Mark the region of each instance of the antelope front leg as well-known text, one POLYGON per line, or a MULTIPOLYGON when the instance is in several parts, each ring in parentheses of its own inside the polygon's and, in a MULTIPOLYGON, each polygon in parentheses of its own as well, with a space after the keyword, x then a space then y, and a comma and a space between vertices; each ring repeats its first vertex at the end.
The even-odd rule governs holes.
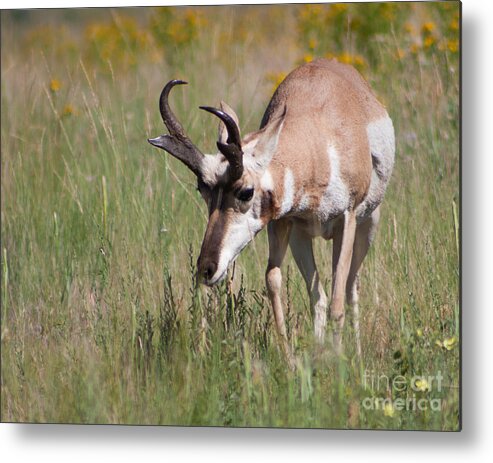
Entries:
POLYGON ((330 305, 330 318, 333 323, 333 337, 335 350, 338 354, 342 354, 342 334, 345 317, 344 302, 346 285, 352 257, 356 226, 356 216, 354 211, 346 211, 344 215, 344 222, 343 229, 334 236, 332 269, 333 267, 332 292, 332 297, 330 305))
POLYGON ((285 355, 289 363, 291 369, 294 367, 294 359, 289 346, 287 336, 281 299, 282 277, 280 267, 286 253, 291 227, 291 222, 280 220, 271 222, 268 225, 269 259, 266 274, 266 284, 271 304, 273 309, 277 332, 285 355))

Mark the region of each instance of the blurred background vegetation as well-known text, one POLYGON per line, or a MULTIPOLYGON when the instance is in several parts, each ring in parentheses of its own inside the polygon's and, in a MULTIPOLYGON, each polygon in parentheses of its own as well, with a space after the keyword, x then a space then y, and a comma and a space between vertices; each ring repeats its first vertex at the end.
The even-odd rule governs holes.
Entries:
MULTIPOLYGON (((457 429, 459 420, 459 2, 389 3, 2 11, 1 127, 2 337, 2 421, 11 421, 419 429, 457 429), (346 358, 334 358, 329 344, 321 358, 313 356, 312 322, 303 282, 290 257, 285 262, 285 295, 289 337, 299 361, 295 372, 288 371, 278 349, 263 280, 267 246, 264 232, 239 257, 230 281, 213 290, 193 287, 193 273, 205 225, 205 207, 195 189, 193 176, 180 163, 147 145, 146 138, 164 133, 156 103, 164 83, 173 78, 186 79, 191 85, 174 91, 171 103, 194 142, 206 152, 215 151, 216 122, 196 108, 224 99, 238 112, 243 133, 256 129, 273 90, 294 67, 317 57, 335 58, 356 67, 370 83, 394 120, 397 144, 396 167, 385 201, 378 238, 364 265, 361 287, 363 362, 355 358, 349 321, 345 332, 346 358), (364 370, 391 377, 443 374, 445 387, 439 392, 424 386, 402 392, 368 389, 362 380, 364 370), (413 397, 442 399, 442 411, 365 410, 363 399, 413 397)), ((331 245, 319 240, 315 249, 327 290, 330 286, 331 245)))
MULTIPOLYGON (((56 65, 75 66, 82 60, 87 68, 104 75, 135 70, 144 65, 170 66, 179 72, 200 55, 213 60, 213 66, 230 74, 238 71, 240 64, 256 55, 258 60, 266 60, 266 77, 276 83, 296 64, 310 61, 315 57, 336 58, 343 62, 353 65, 363 72, 370 67, 374 74, 384 70, 390 56, 395 63, 410 60, 442 60, 456 67, 459 48, 459 14, 457 2, 408 3, 402 6, 397 2, 378 2, 369 4, 347 3, 295 5, 180 7, 105 9, 23 10, 3 12, 3 34, 8 50, 4 57, 27 58, 35 54, 56 65)), ((450 66, 441 68, 448 74, 450 66)))

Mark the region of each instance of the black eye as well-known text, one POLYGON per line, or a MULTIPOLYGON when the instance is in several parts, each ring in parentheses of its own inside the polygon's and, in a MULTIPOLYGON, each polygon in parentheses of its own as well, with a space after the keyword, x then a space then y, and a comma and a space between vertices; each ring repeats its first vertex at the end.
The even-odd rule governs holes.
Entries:
POLYGON ((254 192, 254 188, 248 188, 239 191, 236 196, 238 200, 245 202, 247 202, 251 200, 253 196, 254 192))

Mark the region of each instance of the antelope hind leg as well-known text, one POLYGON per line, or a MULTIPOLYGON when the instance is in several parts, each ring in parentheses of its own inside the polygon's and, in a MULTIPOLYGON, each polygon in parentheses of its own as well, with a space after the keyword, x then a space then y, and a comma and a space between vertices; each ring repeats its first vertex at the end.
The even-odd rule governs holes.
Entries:
POLYGON ((378 207, 367 220, 357 225, 350 268, 346 286, 346 297, 347 303, 352 307, 352 321, 355 334, 356 348, 357 355, 361 358, 360 328, 359 323, 359 296, 358 292, 359 288, 359 278, 358 273, 362 263, 374 238, 378 224, 380 215, 380 208, 378 207))
POLYGON ((335 232, 333 247, 332 272, 332 294, 329 312, 333 327, 333 334, 334 348, 337 354, 342 354, 342 333, 344 324, 345 316, 344 302, 346 285, 352 257, 356 226, 356 215, 354 210, 344 212, 344 223, 342 229, 335 232))

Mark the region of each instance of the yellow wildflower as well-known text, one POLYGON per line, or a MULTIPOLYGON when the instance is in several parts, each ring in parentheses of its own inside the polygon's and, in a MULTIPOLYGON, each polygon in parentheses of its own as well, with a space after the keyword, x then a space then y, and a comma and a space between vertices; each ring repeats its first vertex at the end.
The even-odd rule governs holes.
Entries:
POLYGON ((459 47, 459 42, 456 38, 455 40, 449 40, 447 43, 447 47, 450 52, 455 53, 458 51, 459 47))
POLYGON ((444 339, 443 341, 439 340, 438 340, 434 343, 439 347, 443 348, 449 351, 453 349, 457 344, 458 340, 454 335, 453 337, 444 339))
POLYGON ((352 61, 352 56, 348 53, 346 52, 344 52, 339 55, 339 61, 343 62, 341 63, 351 64, 353 60, 352 61))
POLYGON ((52 92, 56 92, 60 90, 62 84, 61 83, 58 79, 52 79, 50 82, 50 89, 52 92))
POLYGON ((336 12, 343 12, 347 10, 347 5, 343 3, 336 3, 331 6, 331 9, 336 12))
POLYGON ((355 55, 353 59, 354 64, 357 66, 362 67, 366 65, 366 62, 364 58, 360 55, 355 55))
POLYGON ((429 48, 435 44, 435 39, 434 37, 430 35, 431 36, 427 36, 424 41, 423 44, 425 48, 429 48))
POLYGON ((317 44, 317 40, 314 38, 309 39, 308 48, 312 51, 316 48, 317 44))
POLYGON ((416 54, 418 53, 420 48, 418 44, 415 43, 411 45, 410 49, 411 53, 416 54))
POLYGON ((421 338, 422 336, 423 338, 423 330, 420 328, 419 327, 416 331, 416 335, 421 338))
POLYGON ((424 392, 429 390, 430 388, 430 387, 426 379, 422 378, 417 380, 416 379, 414 386, 415 390, 421 391, 424 392))
POLYGON ((68 104, 64 106, 62 114, 64 116, 69 116, 75 114, 75 110, 73 106, 69 104, 68 104))
POLYGON ((326 12, 326 19, 330 20, 343 13, 347 10, 347 5, 343 4, 333 4, 332 3, 326 12))
POLYGON ((303 19, 308 20, 312 18, 316 17, 322 14, 323 10, 322 9, 322 5, 318 4, 308 4, 304 6, 303 6, 301 10, 301 15, 303 19))
POLYGON ((192 9, 187 9, 185 12, 185 17, 189 24, 195 25, 196 24, 198 19, 196 14, 194 10, 192 9))
POLYGON ((395 413, 395 410, 392 404, 393 403, 385 403, 384 407, 383 408, 384 415, 388 417, 393 417, 395 413))
POLYGON ((457 339, 454 335, 453 337, 445 339, 444 340, 442 344, 443 344, 443 347, 449 351, 453 349, 456 345, 457 343, 457 339))
POLYGON ((425 34, 430 34, 435 28, 435 24, 432 22, 427 22, 423 24, 422 28, 422 32, 425 34))
POLYGON ((312 61, 313 61, 313 55, 309 53, 303 56, 302 60, 304 63, 308 63, 312 61))
POLYGON ((459 30, 459 21, 457 19, 453 19, 449 25, 449 29, 454 32, 459 30))

